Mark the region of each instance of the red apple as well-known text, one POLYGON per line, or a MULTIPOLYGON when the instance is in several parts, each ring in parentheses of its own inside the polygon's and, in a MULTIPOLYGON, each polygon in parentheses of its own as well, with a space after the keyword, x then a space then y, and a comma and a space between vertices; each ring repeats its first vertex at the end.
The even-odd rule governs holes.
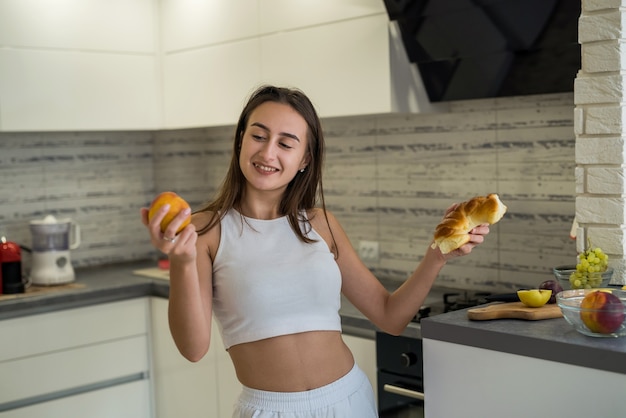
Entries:
POLYGON ((548 304, 552 304, 556 303, 556 294, 564 290, 557 280, 546 280, 540 284, 538 288, 541 289, 547 289, 552 290, 552 294, 548 302, 548 304))
POLYGON ((603 291, 600 290, 587 293, 581 303, 580 307, 589 311, 582 311, 580 315, 583 322, 592 332, 605 334, 609 334, 620 328, 625 318, 624 305, 620 299, 608 291, 603 291))
MULTIPOLYGON (((190 207, 186 201, 174 192, 162 192, 151 203, 148 214, 148 220, 152 219, 155 213, 165 204, 169 204, 170 208, 168 212, 164 217, 160 224, 161 231, 164 232, 169 224, 178 213, 182 210, 190 207)), ((177 234, 189 224, 191 220, 191 215, 189 215, 180 226, 176 232, 177 234)))

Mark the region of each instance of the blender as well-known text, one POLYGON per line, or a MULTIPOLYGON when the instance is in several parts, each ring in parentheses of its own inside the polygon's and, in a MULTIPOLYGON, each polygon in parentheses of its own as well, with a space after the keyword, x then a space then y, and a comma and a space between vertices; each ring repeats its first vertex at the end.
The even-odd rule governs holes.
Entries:
POLYGON ((31 269, 30 274, 31 283, 37 285, 51 285, 62 284, 74 281, 75 276, 70 257, 70 250, 77 248, 80 244, 80 227, 70 219, 57 220, 54 216, 48 215, 42 220, 34 220, 30 222, 30 227, 32 238, 31 269))

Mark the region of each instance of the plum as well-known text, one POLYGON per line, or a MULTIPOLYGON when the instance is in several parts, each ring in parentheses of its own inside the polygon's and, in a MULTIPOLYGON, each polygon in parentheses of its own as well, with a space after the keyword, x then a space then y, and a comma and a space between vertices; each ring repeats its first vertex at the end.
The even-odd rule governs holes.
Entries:
POLYGON ((556 294, 564 290, 557 280, 546 280, 540 284, 538 288, 541 289, 545 289, 552 290, 552 294, 548 302, 549 304, 553 304, 556 303, 556 294))

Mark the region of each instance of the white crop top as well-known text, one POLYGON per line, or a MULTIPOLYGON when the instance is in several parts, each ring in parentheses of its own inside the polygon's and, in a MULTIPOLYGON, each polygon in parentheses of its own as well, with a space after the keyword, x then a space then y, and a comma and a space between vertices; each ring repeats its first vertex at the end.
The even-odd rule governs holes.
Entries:
POLYGON ((341 274, 333 255, 322 237, 314 230, 309 231, 308 237, 317 241, 309 244, 301 242, 291 228, 286 216, 271 220, 243 219, 236 210, 230 210, 221 221, 221 239, 213 265, 213 308, 226 349, 233 345, 289 334, 317 330, 341 330, 340 310, 341 274))

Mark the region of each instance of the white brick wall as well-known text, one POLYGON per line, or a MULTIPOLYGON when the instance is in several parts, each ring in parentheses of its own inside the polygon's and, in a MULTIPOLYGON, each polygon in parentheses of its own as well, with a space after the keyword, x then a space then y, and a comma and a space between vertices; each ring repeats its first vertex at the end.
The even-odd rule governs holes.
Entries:
POLYGON ((626 270, 625 244, 626 240, 625 228, 626 220, 624 166, 626 127, 626 91, 623 72, 626 68, 626 12, 623 8, 626 4, 625 0, 582 0, 582 11, 579 21, 579 40, 581 44, 582 68, 575 81, 576 187, 576 218, 580 225, 577 238, 578 252, 590 244, 602 248, 609 255, 617 276, 613 281, 623 283, 626 270))
POLYGON ((583 13, 587 12, 591 12, 600 10, 611 9, 615 9, 621 6, 626 6, 626 0, 582 0, 582 5, 583 13))

